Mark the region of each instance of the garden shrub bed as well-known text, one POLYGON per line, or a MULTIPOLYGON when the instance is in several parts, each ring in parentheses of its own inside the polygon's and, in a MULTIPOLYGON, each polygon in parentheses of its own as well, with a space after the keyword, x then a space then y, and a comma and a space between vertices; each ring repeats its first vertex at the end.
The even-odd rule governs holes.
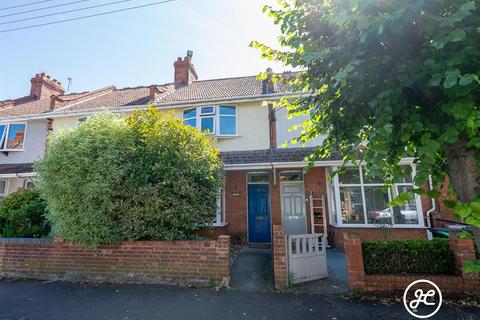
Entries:
POLYGON ((419 239, 414 239, 410 240, 386 240, 388 241, 372 240, 362 241, 362 249, 364 260, 365 274, 399 274, 403 273, 418 274, 454 274, 453 252, 450 250, 448 239, 435 239, 431 240, 419 239))

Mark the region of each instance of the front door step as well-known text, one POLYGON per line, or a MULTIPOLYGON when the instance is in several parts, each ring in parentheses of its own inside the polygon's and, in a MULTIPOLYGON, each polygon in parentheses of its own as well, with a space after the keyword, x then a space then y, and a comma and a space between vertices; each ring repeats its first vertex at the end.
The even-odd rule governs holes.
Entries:
POLYGON ((250 248, 265 249, 271 249, 271 244, 269 243, 249 243, 246 245, 250 248))

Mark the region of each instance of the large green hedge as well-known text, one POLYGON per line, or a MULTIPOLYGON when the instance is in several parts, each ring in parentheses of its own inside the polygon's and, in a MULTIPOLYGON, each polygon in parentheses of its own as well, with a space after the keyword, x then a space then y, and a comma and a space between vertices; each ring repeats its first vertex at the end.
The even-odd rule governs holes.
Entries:
POLYGON ((37 190, 33 189, 22 189, 7 196, 0 204, 0 237, 20 237, 35 238, 44 237, 48 235, 50 231, 50 227, 45 218, 46 205, 45 201, 37 190))
POLYGON ((374 240, 362 241, 362 248, 364 260, 365 272, 368 274, 394 274, 403 273, 426 274, 448 274, 453 273, 453 254, 449 248, 448 239, 442 239, 436 238, 432 240, 419 239, 407 240, 390 240, 386 241, 374 240))
POLYGON ((214 221, 216 207, 216 196, 222 179, 221 168, 218 152, 207 135, 196 129, 183 125, 182 120, 162 115, 154 107, 144 111, 138 111, 126 119, 110 113, 103 113, 90 118, 75 129, 56 133, 49 142, 49 147, 43 160, 36 165, 39 176, 39 187, 48 204, 48 219, 55 225, 58 236, 73 242, 96 246, 102 244, 117 243, 124 240, 173 240, 193 237, 198 228, 214 221))

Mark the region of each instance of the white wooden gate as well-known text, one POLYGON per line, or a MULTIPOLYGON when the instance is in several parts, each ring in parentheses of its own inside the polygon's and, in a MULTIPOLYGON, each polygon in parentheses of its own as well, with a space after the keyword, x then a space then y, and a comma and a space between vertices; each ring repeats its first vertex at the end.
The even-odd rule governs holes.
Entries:
POLYGON ((287 236, 287 247, 288 271, 292 274, 294 283, 299 283, 321 279, 327 277, 326 236, 325 234, 305 234, 301 235, 291 235, 287 236))

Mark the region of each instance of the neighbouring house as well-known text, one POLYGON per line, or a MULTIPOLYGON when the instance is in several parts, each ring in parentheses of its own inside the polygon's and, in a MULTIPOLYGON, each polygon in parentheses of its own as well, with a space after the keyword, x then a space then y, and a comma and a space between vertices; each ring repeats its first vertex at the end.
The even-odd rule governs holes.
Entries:
MULTIPOLYGON (((288 110, 274 108, 271 102, 292 95, 288 85, 280 82, 273 83, 270 77, 259 81, 255 75, 211 80, 199 80, 189 51, 186 57, 174 61, 174 82, 165 84, 119 89, 111 86, 88 92, 66 94, 59 82, 42 73, 31 79, 31 92, 29 96, 0 102, 0 152, 0 195, 4 196, 22 187, 30 187, 33 174, 32 163, 44 154, 49 131, 76 126, 93 114, 106 109, 114 112, 127 114, 152 104, 166 112, 172 112, 188 125, 210 132, 220 150, 224 162, 225 184, 218 198, 218 209, 213 231, 209 235, 229 234, 237 241, 253 243, 270 243, 272 239, 272 225, 284 225, 286 235, 328 231, 330 244, 343 248, 343 233, 358 234, 362 239, 383 238, 386 225, 391 238, 427 237, 427 227, 430 223, 427 214, 435 210, 435 216, 454 223, 449 212, 439 205, 433 208, 431 200, 417 196, 400 208, 389 208, 388 203, 393 197, 414 187, 412 179, 397 182, 385 193, 382 180, 371 180, 364 176, 362 167, 350 166, 345 173, 330 179, 330 173, 343 163, 339 157, 316 161, 313 168, 304 174, 305 158, 322 142, 321 136, 304 145, 292 145, 282 148, 283 144, 299 133, 289 129, 292 125, 302 123, 303 118, 288 119, 288 110)), ((412 166, 412 159, 404 159, 400 165, 412 166)))

